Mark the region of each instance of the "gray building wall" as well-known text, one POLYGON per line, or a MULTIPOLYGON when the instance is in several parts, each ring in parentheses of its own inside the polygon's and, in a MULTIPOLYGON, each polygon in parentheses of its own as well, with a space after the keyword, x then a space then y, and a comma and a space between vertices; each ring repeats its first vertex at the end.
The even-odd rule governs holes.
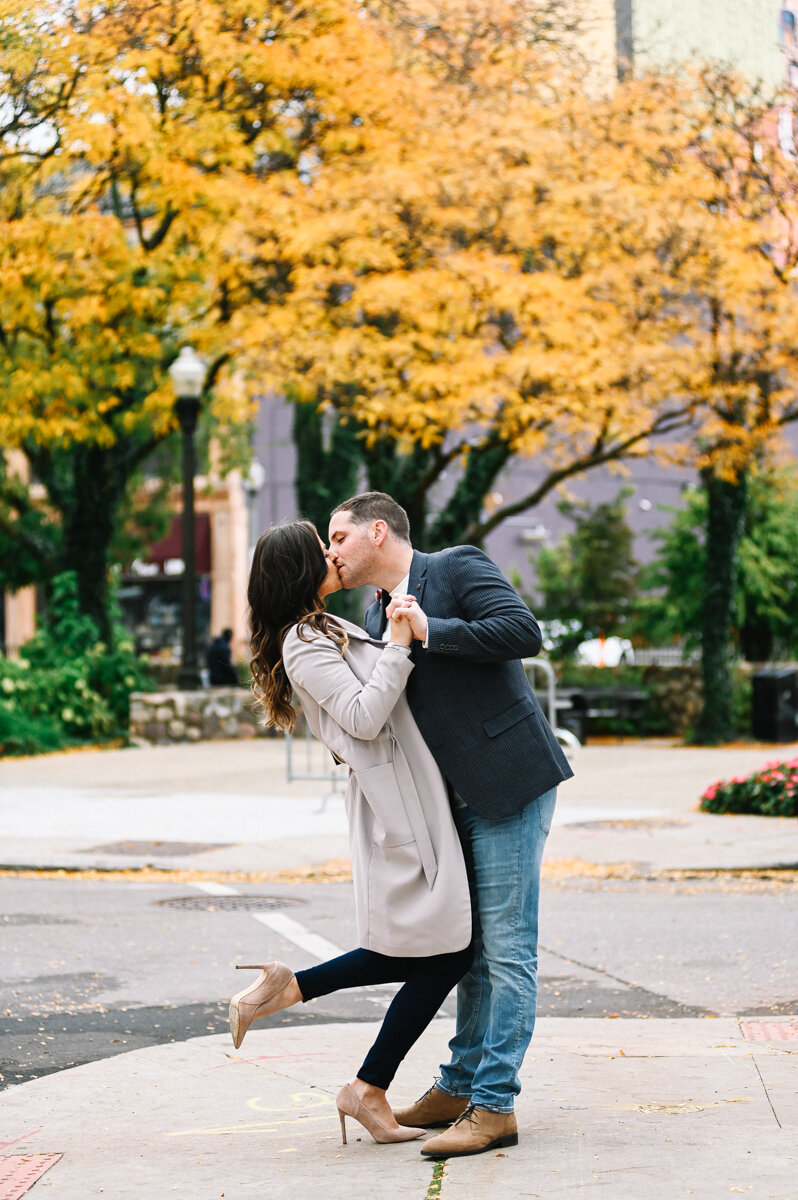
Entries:
MULTIPOLYGON (((635 489, 628 502, 628 521, 635 535, 634 552, 639 563, 649 562, 656 554, 657 544, 650 535, 671 523, 672 515, 663 509, 678 507, 683 489, 695 481, 694 471, 661 464, 653 458, 627 463, 622 471, 599 467, 568 483, 567 488, 553 493, 532 510, 509 519, 487 538, 486 550, 507 574, 518 572, 526 590, 535 591, 532 560, 543 546, 553 546, 573 525, 558 512, 557 503, 564 495, 593 505, 614 499, 624 486, 635 489)), ((280 397, 272 395, 262 399, 256 423, 255 454, 265 469, 265 484, 253 499, 253 532, 261 531, 276 520, 297 515, 295 490, 296 454, 292 439, 292 407, 280 397)), ((517 459, 498 478, 492 491, 501 495, 501 505, 530 493, 543 477, 543 469, 536 459, 517 459)), ((786 431, 785 452, 794 459, 798 453, 798 426, 789 426, 786 431)), ((455 482, 455 475, 443 480, 431 503, 442 505, 455 482)))

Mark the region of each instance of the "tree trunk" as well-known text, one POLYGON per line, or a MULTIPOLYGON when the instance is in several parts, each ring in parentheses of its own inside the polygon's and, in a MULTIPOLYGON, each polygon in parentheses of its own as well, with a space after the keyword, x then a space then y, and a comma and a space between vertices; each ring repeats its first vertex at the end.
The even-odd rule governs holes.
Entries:
POLYGON ((394 438, 382 438, 363 452, 369 489, 388 493, 405 509, 410 523, 411 538, 418 549, 426 550, 430 548, 424 544, 424 532, 426 519, 429 484, 425 480, 435 478, 433 467, 434 451, 415 443, 409 451, 400 451, 394 438))
POLYGON ((296 403, 294 407, 293 438, 297 454, 297 465, 295 477, 295 491, 299 512, 315 524, 322 538, 326 542, 330 515, 332 508, 355 493, 362 454, 356 422, 342 423, 336 418, 329 431, 329 437, 325 439, 325 415, 314 403, 296 403))
POLYGON ((61 569, 75 571, 78 581, 78 596, 81 611, 92 618, 98 626, 101 638, 109 647, 113 644, 113 630, 110 609, 109 584, 109 547, 128 477, 118 448, 76 445, 67 452, 70 460, 70 495, 62 507, 63 523, 63 544, 61 569))
POLYGON ((469 532, 479 525, 486 495, 510 457, 509 447, 503 442, 498 441, 475 449, 470 453, 462 475, 449 501, 427 533, 425 549, 431 551, 466 542, 472 544, 482 544, 469 532))
POLYGON ((738 546, 742 535, 747 491, 747 480, 743 474, 734 483, 722 479, 706 468, 701 474, 702 484, 706 491, 708 504, 704 590, 702 608, 702 656, 703 708, 696 725, 693 742, 711 745, 733 740, 734 735, 732 666, 734 661, 732 638, 738 546))
MULTIPOLYGON (((300 514, 313 522, 323 541, 327 542, 330 513, 337 505, 355 493, 362 459, 362 444, 357 435, 358 428, 355 422, 342 423, 337 418, 329 431, 329 437, 325 445, 324 415, 317 405, 310 403, 296 403, 294 407, 293 438, 297 454, 295 478, 295 494, 300 514)), ((330 596, 327 601, 329 612, 362 624, 363 606, 370 602, 373 592, 367 596, 341 591, 330 596)))

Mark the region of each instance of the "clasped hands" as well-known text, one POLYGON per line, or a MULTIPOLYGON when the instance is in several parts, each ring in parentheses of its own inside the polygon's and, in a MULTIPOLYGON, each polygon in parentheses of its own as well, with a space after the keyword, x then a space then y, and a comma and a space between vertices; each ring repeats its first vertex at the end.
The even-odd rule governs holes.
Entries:
POLYGON ((394 595, 386 610, 386 615, 389 620, 399 623, 406 623, 409 627, 413 638, 422 642, 426 641, 428 630, 428 621, 427 616, 417 603, 415 597, 408 595, 394 595))

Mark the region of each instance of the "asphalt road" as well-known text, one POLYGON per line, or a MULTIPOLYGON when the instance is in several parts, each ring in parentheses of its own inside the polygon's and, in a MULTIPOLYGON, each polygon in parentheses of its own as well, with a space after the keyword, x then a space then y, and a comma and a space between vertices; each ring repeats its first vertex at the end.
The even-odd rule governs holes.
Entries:
MULTIPOLYGON (((193 885, 179 882, 0 876, 0 1086, 5 1087, 86 1062, 147 1046, 226 1030, 228 997, 250 978, 234 971, 234 963, 283 959, 298 969, 319 961, 308 938, 321 938, 345 951, 356 944, 350 884, 233 884, 234 895, 212 896, 193 885)), ((542 900, 539 1014, 561 1017, 682 1017, 798 1015, 798 962, 794 914, 796 882, 732 875, 707 879, 629 880, 572 877, 546 882, 542 900)), ((391 987, 337 994, 273 1016, 263 1025, 371 1021, 390 1003, 391 987)), ((443 1011, 454 1012, 451 996, 443 1011)))

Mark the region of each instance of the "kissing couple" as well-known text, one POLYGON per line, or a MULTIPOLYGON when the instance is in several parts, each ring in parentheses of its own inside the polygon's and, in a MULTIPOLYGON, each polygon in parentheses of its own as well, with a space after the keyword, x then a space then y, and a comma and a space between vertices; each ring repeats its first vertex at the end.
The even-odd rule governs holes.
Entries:
POLYGON ((520 1090, 519 1070, 533 1033, 536 1015, 538 916, 541 861, 555 806, 557 785, 573 774, 527 680, 521 660, 541 650, 541 633, 535 618, 491 559, 475 546, 456 546, 429 555, 413 549, 407 513, 387 494, 369 491, 342 502, 331 515, 327 547, 310 521, 290 520, 266 529, 256 545, 249 582, 253 690, 270 723, 288 732, 295 727, 297 701, 311 730, 350 771, 346 797, 359 947, 337 958, 300 972, 278 962, 259 964, 260 976, 230 1001, 230 1026, 237 1048, 253 1020, 343 988, 402 982, 355 1078, 336 1096, 344 1143, 347 1115, 360 1123, 381 1143, 407 1141, 442 1128, 421 1146, 421 1155, 437 1160, 515 1145, 519 1139, 513 1103, 520 1090), (440 1076, 414 1104, 393 1110, 386 1094, 400 1063, 456 985, 456 1028, 440 1076), (378 587, 362 628, 327 612, 324 599, 339 588, 378 587))

